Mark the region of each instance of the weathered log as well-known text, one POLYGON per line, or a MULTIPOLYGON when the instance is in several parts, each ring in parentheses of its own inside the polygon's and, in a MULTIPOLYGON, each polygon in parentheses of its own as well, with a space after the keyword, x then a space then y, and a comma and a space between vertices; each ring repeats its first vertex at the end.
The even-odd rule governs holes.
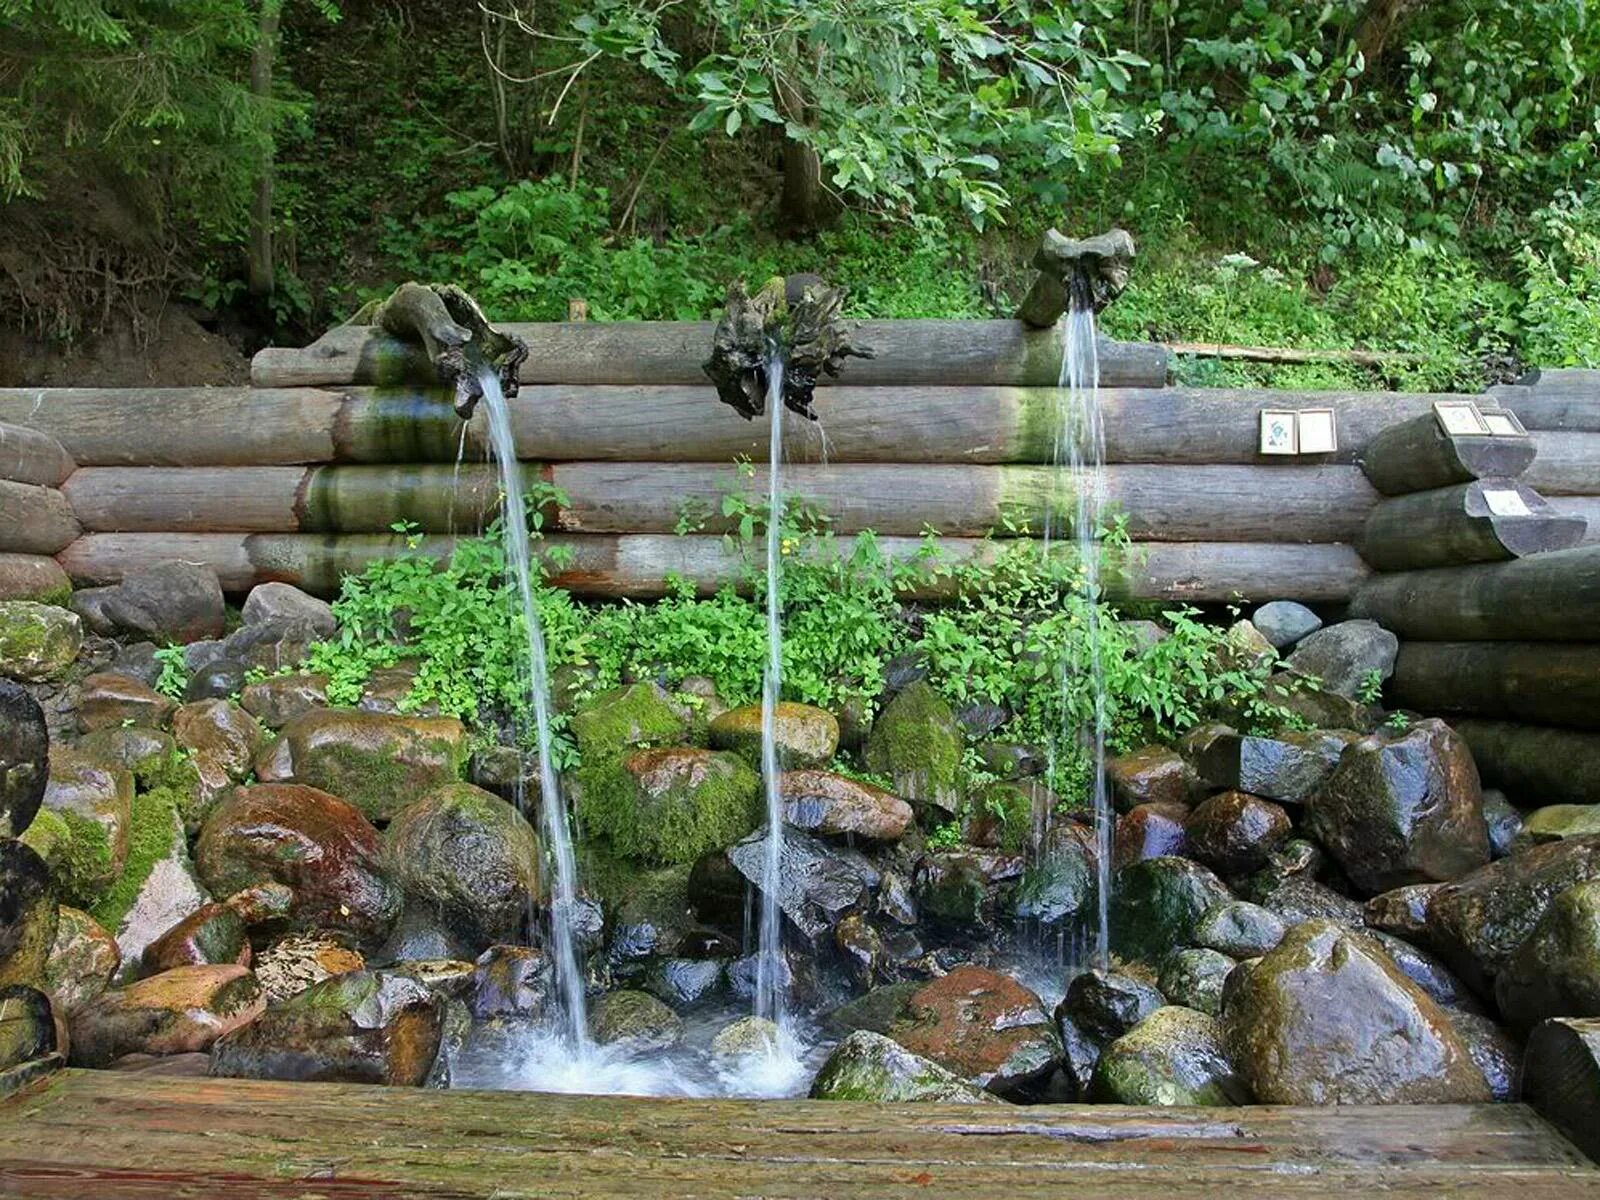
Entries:
MULTIPOLYGON (((77 585, 114 583, 133 567, 175 558, 213 565, 226 589, 236 593, 268 580, 282 580, 325 595, 337 591, 343 574, 359 572, 375 560, 395 557, 412 549, 403 536, 205 533, 127 533, 83 535, 57 557, 77 585)), ((1102 583, 1113 598, 1211 602, 1287 597, 1309 602, 1346 601, 1368 572, 1351 547, 1335 543, 1299 546, 1240 543, 1136 543, 1106 569, 1102 583)), ((571 559, 551 566, 552 582, 584 596, 645 598, 663 595, 669 574, 691 581, 702 594, 753 578, 754 561, 715 536, 557 534, 542 540, 541 550, 568 546, 571 559)), ((938 541, 949 563, 989 560, 1004 544, 978 539, 949 538, 938 541)), ((885 537, 877 541, 886 558, 913 563, 924 556, 925 539, 885 537)), ((936 598, 949 593, 949 579, 923 575, 905 586, 910 598, 936 598)), ((441 560, 447 559, 456 539, 439 535, 420 538, 413 552, 441 560)), ((849 542, 823 552, 836 553, 849 542)))
POLYGON ((1528 1038, 1523 1064, 1522 1097, 1561 1130, 1590 1157, 1600 1163, 1600 1018, 1554 1018, 1537 1025, 1528 1038))
POLYGON ((1031 263, 1038 273, 1018 312, 1017 318, 1035 329, 1052 326, 1077 298, 1077 302, 1099 313, 1125 289, 1136 252, 1132 237, 1125 230, 1114 229, 1084 240, 1069 239, 1052 228, 1046 231, 1031 263))
POLYGON ((1600 496, 1558 496, 1551 498, 1550 502, 1557 511, 1576 517, 1583 517, 1587 522, 1587 527, 1581 544, 1600 543, 1600 496))
MULTIPOLYGON (((75 470, 75 463, 57 440, 48 434, 24 425, 0 423, 0 479, 55 488, 75 470)), ((36 398, 42 393, 35 389, 36 398)))
POLYGON ((1535 397, 1542 414, 1540 423, 1531 425, 1525 417, 1522 421, 1526 428, 1600 433, 1600 371, 1585 369, 1535 369, 1528 372, 1514 385, 1488 388, 1489 395, 1521 413, 1516 395, 1535 397))
POLYGON ((62 602, 71 590, 70 580, 54 558, 41 555, 14 554, 0 552, 0 600, 26 600, 62 602))
POLYGON ((1431 411, 1398 423, 1371 438, 1357 458, 1374 486, 1386 495, 1398 495, 1440 488, 1481 478, 1514 478, 1522 475, 1534 458, 1537 449, 1529 436, 1454 435, 1445 432, 1431 411))
MULTIPOLYGON (((499 508, 499 483, 493 467, 403 466, 152 468, 81 468, 64 489, 81 524, 91 532, 382 532, 405 520, 428 532, 468 532, 481 527, 499 508)), ((1113 465, 1101 474, 1102 495, 1135 539, 1152 541, 1345 542, 1357 535, 1376 496, 1357 467, 1316 465, 1293 471, 1267 466, 1181 466, 1113 465)), ((826 466, 792 465, 784 473, 785 493, 829 518, 835 532, 917 536, 926 529, 953 536, 1042 534, 1053 516, 1058 534, 1070 532, 1079 480, 1067 470, 1041 466, 855 464, 826 466)), ((524 467, 565 494, 566 503, 546 508, 547 529, 594 533, 663 533, 675 531, 685 518, 707 532, 727 532, 738 523, 721 512, 725 495, 744 495, 752 505, 764 501, 765 473, 697 464, 600 462, 524 467)))
POLYGON ((1363 585, 1352 602, 1351 615, 1373 619, 1404 638, 1423 640, 1504 640, 1581 641, 1596 638, 1596 617, 1600 612, 1600 545, 1584 545, 1502 563, 1424 570, 1374 576, 1363 585))
POLYGON ((1498 642, 1432 642, 1407 640, 1402 642, 1387 694, 1396 704, 1432 714, 1464 714, 1586 729, 1600 729, 1600 643, 1498 642))
POLYGON ((1586 524, 1584 517, 1560 513, 1537 493, 1518 481, 1490 479, 1381 500, 1370 512, 1356 546, 1369 564, 1379 571, 1399 571, 1503 560, 1574 546, 1583 540, 1586 524))
POLYGON ((1524 482, 1547 495, 1600 495, 1600 433, 1547 431, 1535 432, 1530 435, 1537 448, 1537 456, 1522 477, 1524 482))
POLYGON ((1520 807, 1530 808, 1559 803, 1592 804, 1600 793, 1600 733, 1532 724, 1463 718, 1450 722, 1467 742, 1485 784, 1505 790, 1520 807))
POLYGON ((1426 362, 1429 356, 1420 353, 1353 349, 1314 349, 1310 348, 1247 346, 1222 343, 1188 342, 1163 342, 1170 353, 1192 357, 1279 364, 1346 363, 1363 366, 1411 365, 1426 362))
MULTIPOLYGON (((1060 329, 1032 330, 1017 320, 900 320, 859 322, 859 340, 877 351, 877 360, 852 365, 851 385, 895 384, 1049 386, 1058 380, 1063 343, 1060 329)), ((613 384, 704 384, 701 366, 712 343, 713 322, 589 322, 503 325, 501 329, 526 341, 531 351, 519 374, 522 383, 613 384)), ((252 384, 261 387, 416 383, 434 378, 420 351, 370 330, 340 326, 305 348, 267 348, 252 360, 252 384)), ((1166 383, 1167 355, 1159 345, 1102 340, 1099 346, 1100 374, 1104 386, 1159 387, 1166 383)))
POLYGON ((54 554, 72 541, 81 532, 70 505, 59 490, 32 484, 0 481, 0 551, 25 554, 54 554))

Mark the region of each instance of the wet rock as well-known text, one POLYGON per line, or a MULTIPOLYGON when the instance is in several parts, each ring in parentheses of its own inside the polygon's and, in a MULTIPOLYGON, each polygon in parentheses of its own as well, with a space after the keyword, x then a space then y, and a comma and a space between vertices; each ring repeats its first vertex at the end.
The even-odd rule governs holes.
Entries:
MULTIPOLYGON (((803 1008, 810 1008, 820 996, 816 967, 818 960, 814 953, 785 948, 776 960, 773 976, 776 989, 789 998, 790 1004, 803 1008)), ((745 1008, 753 1006, 757 998, 761 969, 760 954, 755 952, 726 960, 726 981, 728 997, 735 1006, 745 1008)), ((729 947, 736 952, 738 947, 735 942, 729 947)))
POLYGON ((980 700, 965 705, 955 712, 956 720, 967 737, 977 740, 987 737, 1006 723, 1012 715, 1005 706, 987 701, 980 700))
POLYGON ((1269 853, 1267 865, 1255 878, 1276 883, 1295 876, 1315 878, 1322 874, 1327 864, 1326 856, 1321 847, 1309 839, 1298 837, 1291 837, 1269 853))
POLYGON ((218 658, 207 663, 192 673, 185 688, 184 695, 185 702, 196 702, 211 699, 225 699, 240 694, 246 685, 249 669, 245 663, 229 658, 218 658))
POLYGON ((669 958, 657 960, 646 973, 642 986, 648 992, 680 1012, 707 1006, 722 999, 727 990, 728 984, 725 962, 714 959, 698 959, 669 958))
POLYGON ((1322 620, 1309 608, 1293 601, 1278 600, 1259 606, 1251 616, 1252 623, 1272 646, 1280 650, 1288 649, 1322 627, 1322 620))
POLYGON ((1363 922, 1372 928, 1409 938, 1417 939, 1426 936, 1429 906, 1433 897, 1440 889, 1440 884, 1413 884, 1390 890, 1368 900, 1363 909, 1363 922))
POLYGON ((673 1010, 659 1000, 645 992, 624 990, 608 993, 600 998, 590 1015, 590 1032, 598 1045, 620 1045, 630 1055, 654 1053, 670 1049, 682 1040, 685 1030, 684 1022, 673 1010))
POLYGON ((543 796, 538 754, 506 743, 475 747, 467 769, 467 778, 474 785, 496 795, 514 805, 534 811, 543 796))
POLYGON ((663 688, 653 683, 635 683, 603 693, 582 706, 571 718, 569 727, 587 766, 614 759, 633 747, 678 743, 687 732, 689 723, 686 715, 663 688))
POLYGON ((1024 1096, 1046 1084, 1061 1059, 1061 1041, 1049 1014, 1035 994, 1007 976, 965 964, 910 994, 903 1013, 891 1026, 887 1035, 913 1053, 930 1059, 964 1079, 1003 1097, 1024 1096))
POLYGON ((154 729, 164 728, 177 708, 174 702, 139 681, 124 676, 103 673, 88 676, 82 681, 78 713, 79 727, 86 733, 109 727, 131 725, 154 729))
POLYGON ((1187 850, 1185 826, 1190 810, 1187 805, 1168 803, 1150 803, 1138 805, 1117 818, 1114 837, 1114 864, 1118 869, 1146 859, 1170 856, 1182 856, 1187 850))
POLYGON ((1566 888, 1552 898, 1535 927, 1495 978, 1495 995, 1501 1011, 1510 1022, 1525 1028, 1550 1017, 1600 1017, 1600 878, 1566 888))
POLYGON ((1360 928, 1364 923, 1362 905, 1309 876, 1294 875, 1259 889, 1252 888, 1250 894, 1252 901, 1276 914, 1290 927, 1314 919, 1328 920, 1348 928, 1360 928))
POLYGON ((114 932, 126 972, 139 962, 146 946, 210 899, 198 879, 190 859, 179 807, 179 798, 173 787, 158 787, 135 795, 128 862, 118 882, 94 910, 94 916, 114 932))
POLYGON ((1373 677, 1385 681, 1392 674, 1399 644, 1397 637, 1374 622, 1366 620, 1354 620, 1339 623, 1316 631, 1303 638, 1286 661, 1287 667, 1298 674, 1320 680, 1323 691, 1354 700, 1373 677))
POLYGON ((58 932, 59 911, 56 888, 45 860, 29 846, 15 839, 0 839, 0 984, 39 984, 58 932))
POLYGON ((63 901, 81 908, 93 908, 122 873, 128 858, 134 789, 132 774, 120 768, 101 766, 70 747, 57 745, 49 753, 49 777, 42 808, 22 838, 48 863, 63 901))
POLYGON ((985 742, 977 747, 978 755, 986 770, 998 778, 1007 780, 1033 777, 1044 773, 1048 766, 1047 757, 1042 748, 1032 745, 1008 742, 985 742))
POLYGON ((1155 1009, 1136 1026, 1110 1043, 1099 1056, 1089 1088, 1089 1097, 1097 1102, 1165 1106, 1219 1106, 1249 1104, 1251 1097, 1249 1087, 1237 1073, 1224 1047, 1220 1025, 1213 1017, 1186 1007, 1166 1006, 1155 1009))
POLYGON ((784 807, 784 821, 791 826, 822 837, 862 838, 871 841, 895 841, 904 835, 913 818, 911 807, 897 796, 868 784, 825 771, 801 769, 785 771, 780 778, 779 795, 784 807))
POLYGON ((1527 814, 1517 839, 1517 846, 1532 845, 1578 837, 1600 836, 1600 804, 1583 805, 1571 804, 1557 804, 1536 809, 1527 814))
POLYGON ((1476 997, 1456 975, 1439 959, 1403 938, 1381 930, 1367 929, 1368 935, 1381 946, 1401 971, 1437 1003, 1446 1008, 1479 1011, 1480 1005, 1476 997))
POLYGON ((882 938, 863 915, 852 913, 844 917, 834 929, 834 946, 853 984, 864 991, 877 983, 884 970, 886 954, 882 938))
POLYGON ((103 993, 77 1010, 71 1020, 71 1061, 74 1066, 103 1067, 124 1054, 139 1053, 162 1055, 205 1051, 219 1037, 256 1019, 266 1007, 257 979, 245 968, 237 965, 182 966, 103 993))
POLYGON ((1120 870, 1115 876, 1109 908, 1109 929, 1111 949, 1125 958, 1157 964, 1173 949, 1193 944, 1194 932, 1202 916, 1214 905, 1233 898, 1224 884, 1204 866, 1184 858, 1162 857, 1140 861, 1120 870))
POLYGON ((365 961, 360 954, 334 937, 320 934, 292 935, 282 938, 254 956, 254 969, 268 1003, 276 1003, 289 998, 326 979, 364 969, 365 961))
POLYGON ((1511 852, 1523 827, 1523 817, 1500 790, 1484 788, 1482 792, 1482 805, 1486 826, 1491 859, 1503 858, 1511 852))
MULTIPOLYGON (((423 665, 416 659, 406 659, 391 666, 376 668, 369 675, 362 687, 362 694, 356 706, 359 711, 388 715, 400 715, 407 712, 412 694, 423 665)), ((432 701, 416 706, 414 715, 428 717, 439 716, 438 705, 432 701)))
MULTIPOLYGON (((427 987, 433 992, 448 1000, 464 1001, 471 993, 475 964, 467 961, 442 959, 438 960, 400 960, 387 970, 393 973, 413 979, 427 987)), ((462 1008, 470 1022, 470 1011, 462 1008)))
POLYGON ((1245 792, 1229 791, 1208 798, 1191 813, 1185 825, 1188 854, 1225 876, 1234 877, 1250 873, 1266 865, 1271 851, 1289 836, 1293 827, 1288 813, 1278 805, 1245 792))
POLYGON ((264 882, 244 889, 226 898, 225 903, 236 912, 253 932, 267 926, 280 926, 290 918, 294 903, 294 890, 278 882, 264 882))
MULTIPOLYGON (((777 893, 778 907, 800 933, 817 945, 848 912, 865 910, 880 876, 861 852, 824 842, 799 831, 789 831, 783 839, 777 893)), ((728 860, 760 895, 765 889, 765 831, 759 829, 728 850, 728 860)))
POLYGON ((773 1057, 779 1050, 779 1033, 777 1025, 769 1019, 756 1016, 748 1016, 736 1020, 723 1028, 713 1038, 710 1049, 712 1061, 722 1070, 736 1070, 749 1061, 773 1057))
POLYGON ((1456 1032, 1465 1043, 1470 1056, 1484 1076, 1493 1100, 1499 1102, 1513 1102, 1521 1097, 1522 1049, 1514 1038, 1484 1015, 1459 1009, 1446 1009, 1446 1014, 1456 1032))
POLYGON ((21 1065, 47 1059, 59 1067, 61 1060, 57 1055, 62 1046, 57 1020, 48 996, 38 989, 22 984, 13 983, 0 986, 0 1073, 21 1065))
POLYGON ((23 833, 32 822, 44 797, 49 773, 48 760, 49 739, 45 716, 39 704, 26 689, 8 680, 0 679, 0 835, 14 837, 23 833))
POLYGON ((1375 734, 1351 745, 1310 806, 1308 825, 1359 888, 1371 895, 1407 884, 1452 880, 1487 862, 1489 855, 1477 771, 1464 741, 1444 723, 1431 719, 1418 722, 1398 738, 1375 734))
POLYGON ((1086 841, 1059 836, 1036 861, 1026 866, 1017 885, 1014 900, 1014 914, 1019 920, 1037 922, 1044 925, 1059 925, 1071 921, 1090 907, 1097 892, 1096 860, 1094 850, 1086 841))
MULTIPOLYGON (((774 742, 781 767, 811 767, 824 765, 832 759, 837 749, 840 733, 838 721, 828 711, 799 703, 779 702, 774 710, 774 742)), ((712 747, 737 753, 756 769, 761 769, 762 741, 762 704, 749 704, 730 709, 711 721, 709 733, 712 747)))
POLYGON ((861 1029, 850 1034, 834 1048, 813 1081, 809 1096, 814 1099, 852 1100, 879 1103, 934 1102, 974 1104, 999 1103, 998 1098, 933 1061, 910 1052, 888 1037, 861 1029))
POLYGON ((860 1029, 885 1035, 906 1013, 906 1004, 925 985, 921 982, 904 981, 875 987, 865 994, 848 1001, 829 1012, 823 1022, 827 1031, 838 1036, 843 1036, 860 1029))
POLYGON ((877 913, 895 925, 903 927, 911 927, 918 924, 920 917, 917 909, 911 882, 897 870, 885 870, 882 874, 875 907, 877 913))
POLYGON ((1194 940, 1198 946, 1217 951, 1237 959, 1259 957, 1269 952, 1280 942, 1287 929, 1283 920, 1268 908, 1242 901, 1231 901, 1217 905, 1206 912, 1195 929, 1194 940))
POLYGON ((541 1018, 553 1011, 556 984, 554 964, 542 950, 526 946, 498 945, 489 948, 476 960, 468 1003, 473 1016, 481 1020, 498 1017, 541 1018))
POLYGON ((1592 1158, 1600 1161, 1600 1019, 1556 1018, 1536 1025, 1527 1042, 1520 1096, 1592 1158))
POLYGON ((586 829, 605 838, 611 850, 622 857, 662 865, 691 863, 710 851, 727 846, 754 829, 760 814, 760 779, 740 757, 731 753, 680 747, 628 751, 619 759, 583 766, 577 812, 586 829))
POLYGON ((151 642, 140 642, 119 647, 110 664, 105 668, 104 673, 123 675, 154 688, 163 674, 163 664, 158 655, 160 648, 151 642))
POLYGON ((440 1049, 445 1002, 416 980, 385 972, 358 971, 330 978, 266 1009, 256 1021, 219 1039, 212 1048, 210 1071, 213 1076, 412 1086, 420 1086, 428 1076, 440 1049))
POLYGON ((866 744, 865 761, 869 770, 892 779, 895 792, 919 809, 930 808, 948 819, 959 811, 961 796, 961 766, 965 738, 949 706, 924 679, 905 685, 878 716, 866 744))
POLYGON ((1242 735, 1230 732, 1216 732, 1190 752, 1190 760, 1206 783, 1215 788, 1240 791, 1281 803, 1302 804, 1310 800, 1340 761, 1351 735, 1320 731, 1307 733, 1285 732, 1272 737, 1242 735))
POLYGON ((159 643, 185 643, 221 637, 224 626, 224 597, 215 571, 207 565, 169 560, 128 570, 118 585, 79 590, 73 597, 73 608, 81 614, 92 631, 101 634, 125 633, 159 643))
POLYGON ((1107 760, 1105 766, 1106 774, 1111 784, 1115 806, 1119 812, 1126 813, 1140 805, 1157 804, 1187 808, 1195 800, 1203 785, 1194 769, 1182 755, 1169 747, 1153 745, 1107 760))
MULTIPOLYGON (((924 920, 963 931, 987 930, 992 925, 1002 906, 1002 892, 1006 885, 1019 881, 1025 872, 1025 860, 1019 855, 958 851, 929 854, 918 862, 913 879, 913 892, 917 909, 924 920)), ((1036 886, 1030 889, 1030 900, 1042 908, 1057 899, 1036 886)))
POLYGON ((245 625, 268 625, 289 622, 303 622, 311 625, 320 637, 331 637, 337 630, 337 621, 330 604, 286 583, 272 581, 257 585, 248 594, 242 607, 242 618, 245 625))
POLYGON ((1216 950, 1191 948, 1176 951, 1168 957, 1162 968, 1159 979, 1159 989, 1171 1003, 1188 1007, 1212 1016, 1220 1015, 1223 990, 1227 978, 1237 964, 1233 958, 1216 950))
POLYGON ((436 786, 458 779, 468 753, 465 727, 455 719, 390 716, 347 709, 327 709, 305 712, 284 726, 274 744, 255 759, 257 777, 266 783, 297 782, 338 796, 372 820, 389 820, 412 800, 436 786))
POLYGON ((1230 979, 1224 1004, 1224 1040, 1229 1054, 1261 1103, 1277 1104, 1466 1103, 1488 1099, 1487 1083, 1442 1009, 1403 974, 1373 941, 1328 922, 1313 920, 1291 929, 1277 948, 1230 979))
POLYGON ((1104 1047, 1104 1040, 1085 1031, 1064 1011, 1064 1004, 1058 1004, 1054 1014, 1057 1031, 1062 1043, 1063 1055, 1059 1078, 1069 1084, 1068 1093, 1062 1099, 1084 1100, 1090 1086, 1095 1066, 1104 1047))
POLYGON ((206 803, 235 783, 242 782, 252 770, 253 758, 264 744, 266 736, 258 722, 239 705, 220 699, 210 699, 182 705, 172 715, 172 731, 177 744, 186 750, 199 775, 206 803))
POLYGON ((444 945, 426 957, 470 957, 491 943, 514 941, 528 912, 541 895, 542 852, 538 836, 526 819, 505 801, 468 783, 447 783, 400 811, 383 835, 387 874, 404 896, 404 924, 436 930, 444 945))
POLYGON ((378 833, 350 804, 315 788, 297 785, 269 784, 240 788, 218 804, 204 824, 195 850, 200 877, 215 894, 229 895, 260 883, 279 882, 295 890, 293 922, 300 929, 342 930, 371 945, 385 939, 400 912, 401 894, 386 877, 378 833))
POLYGON ((1166 1003, 1157 987, 1133 977, 1100 969, 1090 969, 1077 973, 1069 983, 1062 1004, 1062 1011, 1091 1036, 1105 1040, 1121 1037, 1166 1003))
MULTIPOLYGON (((61 906, 54 939, 42 971, 37 975, 38 985, 50 998, 55 1011, 65 1017, 109 988, 121 962, 121 955, 114 938, 87 913, 68 906, 61 906)), ((8 981, 9 972, 0 968, 0 981, 8 981)))
POLYGON ((48 681, 64 674, 77 658, 83 641, 83 629, 79 618, 67 609, 25 600, 0 601, 0 677, 31 683, 48 681))
POLYGON ((299 673, 271 677, 245 686, 240 693, 240 705, 269 729, 279 729, 302 714, 328 706, 327 692, 328 676, 316 673, 299 673))
POLYGON ((147 946, 142 956, 144 973, 152 975, 181 966, 232 963, 248 967, 252 960, 245 922, 233 908, 214 902, 202 906, 147 946))
POLYGON ((1254 673, 1269 669, 1277 660, 1277 649, 1248 618, 1236 622, 1225 631, 1217 653, 1218 664, 1225 670, 1254 673))

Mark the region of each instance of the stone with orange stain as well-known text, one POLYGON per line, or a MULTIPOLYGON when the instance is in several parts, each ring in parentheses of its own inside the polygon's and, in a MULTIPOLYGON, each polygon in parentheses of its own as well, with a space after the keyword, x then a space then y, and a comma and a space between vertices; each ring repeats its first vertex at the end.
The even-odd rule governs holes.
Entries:
POLYGON ((126 1053, 177 1054, 207 1050, 216 1039, 251 1022, 265 1009, 266 1000, 254 975, 243 966, 230 964, 181 966, 103 993, 71 1015, 72 1065, 102 1068, 126 1053))

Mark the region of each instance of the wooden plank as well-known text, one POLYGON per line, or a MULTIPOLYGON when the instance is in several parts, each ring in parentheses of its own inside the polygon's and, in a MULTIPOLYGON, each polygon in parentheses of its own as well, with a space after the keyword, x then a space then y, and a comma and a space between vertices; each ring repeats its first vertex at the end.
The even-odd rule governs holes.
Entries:
MULTIPOLYGON (((891 320, 856 322, 855 342, 876 351, 875 359, 848 361, 842 377, 847 384, 906 383, 1053 385, 1058 381, 1064 337, 1060 326, 1035 331, 1015 320, 891 320)), ((518 376, 525 383, 628 384, 704 384, 702 368, 711 348, 713 322, 585 322, 500 325, 523 338, 531 350, 518 376)), ((252 360, 251 382, 258 387, 434 381, 434 371, 420 351, 368 327, 340 326, 305 348, 267 348, 252 360)), ((1166 382, 1166 350, 1149 343, 1119 343, 1102 338, 1099 348, 1101 381, 1108 386, 1160 387, 1166 382)))
POLYGON ((43 432, 16 424, 0 423, 0 479, 55 488, 75 470, 75 463, 56 439, 43 432))
POLYGON ((0 480, 0 551, 24 554, 51 555, 64 548, 81 532, 70 505, 60 491, 38 485, 0 480))
POLYGON ((1600 432, 1536 432, 1531 435, 1538 450, 1537 456, 1522 477, 1524 483, 1547 495, 1600 495, 1600 432))
MULTIPOLYGON (((428 532, 472 531, 498 509, 499 484, 493 467, 398 466, 162 468, 83 467, 68 483, 66 493, 84 529, 95 532, 386 532, 403 519, 428 532)), ((1319 464, 1292 471, 1262 466, 1178 466, 1112 465, 1100 476, 1104 500, 1139 541, 1346 542, 1356 536, 1377 497, 1357 467, 1319 464)), ((784 491, 830 517, 835 532, 917 536, 929 529, 955 537, 1043 530, 1052 518, 1059 532, 1071 526, 1079 477, 1053 467, 883 464, 800 465, 785 468, 784 491)), ((710 533, 736 529, 737 517, 722 516, 723 499, 733 494, 756 506, 765 501, 766 471, 689 464, 598 462, 524 468, 527 477, 552 483, 567 499, 547 512, 550 529, 591 533, 670 533, 688 516, 710 533)))
POLYGON ((1590 544, 1502 563, 1414 571, 1374 576, 1361 587, 1352 605, 1352 615, 1373 619, 1404 638, 1444 641, 1491 640, 1585 641, 1596 637, 1596 614, 1600 614, 1600 545, 1590 544))
POLYGON ((1504 789, 1514 801, 1528 808, 1560 803, 1592 804, 1600 793, 1600 733, 1513 722, 1460 718, 1451 723, 1467 742, 1485 784, 1504 789))
POLYGON ((1432 714, 1467 714, 1586 729, 1600 729, 1600 643, 1496 642, 1433 642, 1404 640, 1386 693, 1397 704, 1432 714))
POLYGON ((0 1193, 19 1196, 229 1196, 794 1196, 1097 1196, 1322 1196, 1376 1192, 1396 1196, 1502 1196, 1509 1188, 1531 1197, 1600 1195, 1600 1173, 1548 1125, 1522 1105, 1178 1109, 1072 1106, 1002 1108, 797 1101, 708 1101, 410 1090, 344 1085, 159 1078, 67 1071, 0 1105, 0 1193))
MULTIPOLYGON (((336 593, 343 575, 408 551, 407 539, 399 536, 207 533, 103 533, 83 535, 57 557, 78 586, 117 582, 130 567, 174 559, 206 563, 216 569, 225 589, 236 593, 270 580, 285 581, 323 595, 336 593)), ((1353 549, 1344 544, 1136 543, 1104 573, 1103 585, 1114 598, 1204 602, 1290 598, 1310 602, 1347 601, 1369 572, 1353 549)), ((650 598, 664 594, 669 575, 687 579, 704 595, 727 583, 743 584, 755 577, 757 554, 745 557, 715 536, 557 534, 542 540, 543 548, 565 547, 570 560, 551 566, 551 581, 582 596, 650 598)), ((1003 544, 979 539, 945 538, 937 542, 947 563, 987 561, 1003 544)), ((921 561, 927 545, 922 538, 881 537, 877 545, 891 561, 921 561)), ((920 573, 904 587, 909 598, 936 598, 949 593, 949 581, 920 573)), ((449 557, 455 538, 434 534, 420 538, 413 551, 442 561, 449 557)))
POLYGON ((1572 547, 1584 539, 1587 519, 1580 515, 1561 513, 1535 491, 1516 480, 1490 479, 1383 499, 1371 509, 1356 545, 1368 563, 1379 571, 1399 571, 1503 560, 1572 547))

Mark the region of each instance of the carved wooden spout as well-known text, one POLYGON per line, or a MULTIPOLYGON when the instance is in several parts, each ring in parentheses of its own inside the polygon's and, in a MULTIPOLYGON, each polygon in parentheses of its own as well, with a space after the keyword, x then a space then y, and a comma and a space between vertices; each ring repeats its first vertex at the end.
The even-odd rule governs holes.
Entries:
POLYGON ((1126 231, 1115 228, 1097 236, 1082 240, 1069 239, 1052 228, 1046 232, 1032 263, 1039 273, 1017 313, 1018 318, 1030 326, 1043 329, 1053 325, 1074 301, 1099 313, 1125 289, 1135 252, 1133 239, 1126 231))

